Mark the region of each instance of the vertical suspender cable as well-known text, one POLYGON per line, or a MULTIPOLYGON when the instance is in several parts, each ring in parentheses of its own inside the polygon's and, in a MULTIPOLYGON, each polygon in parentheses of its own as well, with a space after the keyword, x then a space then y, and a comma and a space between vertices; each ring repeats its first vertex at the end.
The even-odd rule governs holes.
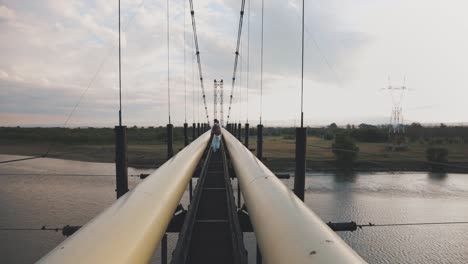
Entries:
POLYGON ((184 117, 185 123, 187 123, 187 98, 186 71, 186 12, 186 3, 184 0, 184 9, 183 16, 184 16, 183 20, 184 26, 184 57, 183 55, 184 61, 184 106, 185 110, 184 117))
POLYGON ((263 96, 263 51, 264 31, 264 0, 262 0, 261 20, 261 57, 260 82, 260 124, 262 124, 262 118, 263 96))
POLYGON ((167 85, 168 104, 168 114, 169 124, 171 124, 171 118, 170 91, 170 36, 169 32, 170 28, 169 21, 169 0, 167 0, 167 68, 168 66, 167 73, 167 81, 168 87, 167 85))
POLYGON ((194 69, 195 51, 194 42, 192 38, 192 70, 191 68, 192 74, 192 111, 193 123, 195 123, 195 97, 197 93, 195 91, 195 84, 194 69))
POLYGON ((304 23, 304 16, 305 0, 303 0, 302 13, 302 54, 301 53, 302 59, 301 80, 301 128, 303 128, 304 115, 303 110, 303 95, 304 77, 304 23))
POLYGON ((118 5, 119 6, 118 9, 118 25, 119 33, 118 37, 119 43, 119 126, 122 126, 122 107, 121 100, 122 102, 121 89, 121 26, 120 7, 120 0, 119 0, 118 5))
POLYGON ((200 121, 200 100, 201 94, 199 93, 197 93, 197 102, 198 100, 197 105, 197 123, 201 122, 200 121))
POLYGON ((249 67, 250 59, 250 4, 251 0, 248 0, 248 27, 247 46, 247 71, 246 90, 246 102, 247 106, 246 109, 247 115, 246 113, 247 118, 246 119, 246 123, 248 123, 249 117, 249 75, 249 71, 250 65, 249 67))
POLYGON ((302 39, 301 76, 301 127, 296 129, 296 136, 295 157, 296 169, 295 167, 294 188, 294 192, 300 200, 304 201, 305 197, 305 183, 306 161, 307 139, 307 129, 303 125, 303 93, 304 71, 304 15, 305 13, 304 8, 304 4, 305 0, 303 0, 302 5, 302 39))
MULTIPOLYGON (((239 77, 238 89, 239 88, 239 124, 241 123, 242 109, 242 68, 243 60, 241 56, 240 66, 239 77)), ((241 53, 239 54, 243 54, 242 43, 242 38, 241 40, 241 45, 240 47, 241 53)))

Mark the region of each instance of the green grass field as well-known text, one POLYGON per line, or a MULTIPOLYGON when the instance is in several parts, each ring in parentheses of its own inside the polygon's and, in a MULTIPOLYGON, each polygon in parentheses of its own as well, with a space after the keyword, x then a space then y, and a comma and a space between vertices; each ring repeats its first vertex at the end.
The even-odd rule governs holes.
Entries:
MULTIPOLYGON (((0 154, 9 154, 33 156, 44 154, 51 145, 48 157, 75 160, 101 162, 114 162, 114 139, 113 130, 108 128, 96 129, 32 128, 0 128, 0 154)), ((359 170, 383 171, 390 170, 427 170, 425 152, 430 145, 421 141, 409 143, 407 151, 389 151, 385 149, 386 143, 357 143, 360 150, 355 168, 359 170)), ((163 163, 166 159, 167 154, 165 138, 165 128, 129 128, 127 132, 129 165, 137 167, 155 167, 163 163)), ((290 171, 294 169, 295 142, 292 136, 265 136, 264 141, 264 151, 265 163, 274 170, 290 171)), ((307 163, 308 169, 319 170, 328 170, 335 169, 334 156, 331 150, 332 140, 325 140, 321 138, 309 136, 307 140, 307 163)), ((459 143, 453 144, 446 143, 441 145, 449 150, 448 160, 452 164, 459 167, 456 171, 468 171, 460 167, 468 167, 468 144, 459 143)), ((179 151, 183 146, 182 131, 179 127, 174 133, 174 151, 179 151)), ((256 137, 250 136, 250 148, 256 148, 256 137)))

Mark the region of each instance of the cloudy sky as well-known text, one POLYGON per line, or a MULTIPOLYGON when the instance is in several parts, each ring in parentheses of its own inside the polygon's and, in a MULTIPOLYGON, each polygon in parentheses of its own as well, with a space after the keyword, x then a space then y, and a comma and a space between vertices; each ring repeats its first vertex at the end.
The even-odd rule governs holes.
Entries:
MULTIPOLYGON (((390 85, 405 85, 409 88, 401 102, 406 122, 468 122, 468 20, 465 16, 468 4, 465 0, 319 0, 306 2, 305 67, 305 114, 307 126, 335 122, 340 124, 365 122, 380 123, 388 121, 392 105, 391 94, 381 89, 390 85)), ((66 0, 0 0, 0 125, 89 125, 112 126, 118 122, 117 0, 66 0)), ((123 120, 125 125, 165 125, 168 119, 167 80, 166 0, 122 0, 122 58, 123 120)), ((263 119, 267 125, 294 125, 300 116, 301 0, 265 0, 264 34, 263 119)), ((213 79, 225 79, 225 107, 230 93, 238 21, 241 1, 227 0, 194 0, 194 4, 209 115, 213 117, 213 79)), ((174 125, 182 125, 186 111, 187 122, 206 120, 198 103, 200 88, 197 69, 193 64, 193 36, 187 0, 170 0, 170 68, 171 114, 174 125)), ((261 0, 250 0, 250 61, 248 57, 248 4, 247 0, 238 80, 240 85, 235 87, 232 120, 245 122, 248 113, 250 123, 257 123, 259 118, 261 0), (247 64, 249 68, 247 87, 247 64)))

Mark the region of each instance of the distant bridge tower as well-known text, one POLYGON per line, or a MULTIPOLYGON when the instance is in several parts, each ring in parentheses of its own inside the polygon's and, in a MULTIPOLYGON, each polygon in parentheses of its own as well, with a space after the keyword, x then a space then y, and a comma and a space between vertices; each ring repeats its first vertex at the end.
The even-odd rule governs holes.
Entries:
POLYGON ((402 86, 395 86, 388 84, 390 85, 382 90, 387 90, 390 93, 393 105, 392 106, 392 110, 390 118, 389 135, 389 144, 386 148, 393 150, 402 150, 406 149, 405 132, 402 103, 405 92, 408 90, 405 84, 405 78, 402 86))
POLYGON ((217 81, 215 78, 214 83, 214 118, 218 119, 220 121, 220 125, 224 127, 224 110, 223 103, 224 99, 223 86, 223 80, 217 81), (218 115, 219 112, 219 117, 218 115))

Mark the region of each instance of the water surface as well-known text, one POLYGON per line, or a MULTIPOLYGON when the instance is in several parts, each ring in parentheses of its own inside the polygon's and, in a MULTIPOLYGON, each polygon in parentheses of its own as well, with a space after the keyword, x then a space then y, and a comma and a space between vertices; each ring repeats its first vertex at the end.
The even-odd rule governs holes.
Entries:
MULTIPOLYGON (((460 174, 400 173, 376 173, 336 174, 312 173, 306 179, 306 204, 312 209, 325 221, 355 221, 359 223, 399 223, 461 221, 468 221, 468 175, 460 174)), ((79 177, 62 175, 66 173, 93 175, 111 175, 115 171, 114 164, 71 161, 47 158, 0 165, 0 228, 9 227, 61 227, 67 224, 74 225, 83 225, 112 203, 115 199, 114 176, 97 176, 79 177), (56 176, 38 175, 18 175, 31 173, 53 174, 56 176)), ((468 263, 468 225, 445 225, 438 226, 377 227, 367 228, 354 232, 342 232, 338 234, 369 263, 468 263)), ((65 239, 60 233, 40 231, 0 231, 0 263, 30 263, 37 260, 65 239)), ((247 233, 245 237, 250 263, 255 263, 255 237, 247 233)), ((137 177, 129 177, 129 184, 132 189, 142 181, 137 177)), ((176 242, 177 235, 169 235, 169 249, 172 250, 176 242)), ((151 171, 129 168, 129 174, 134 175, 151 171)), ((157 249, 152 262, 159 263, 159 253, 157 249)), ((292 188, 294 179, 281 180, 292 188)), ((7 160, 17 156, 0 155, 0 160, 7 160)), ((181 202, 187 207, 188 197, 187 192, 181 202)))

